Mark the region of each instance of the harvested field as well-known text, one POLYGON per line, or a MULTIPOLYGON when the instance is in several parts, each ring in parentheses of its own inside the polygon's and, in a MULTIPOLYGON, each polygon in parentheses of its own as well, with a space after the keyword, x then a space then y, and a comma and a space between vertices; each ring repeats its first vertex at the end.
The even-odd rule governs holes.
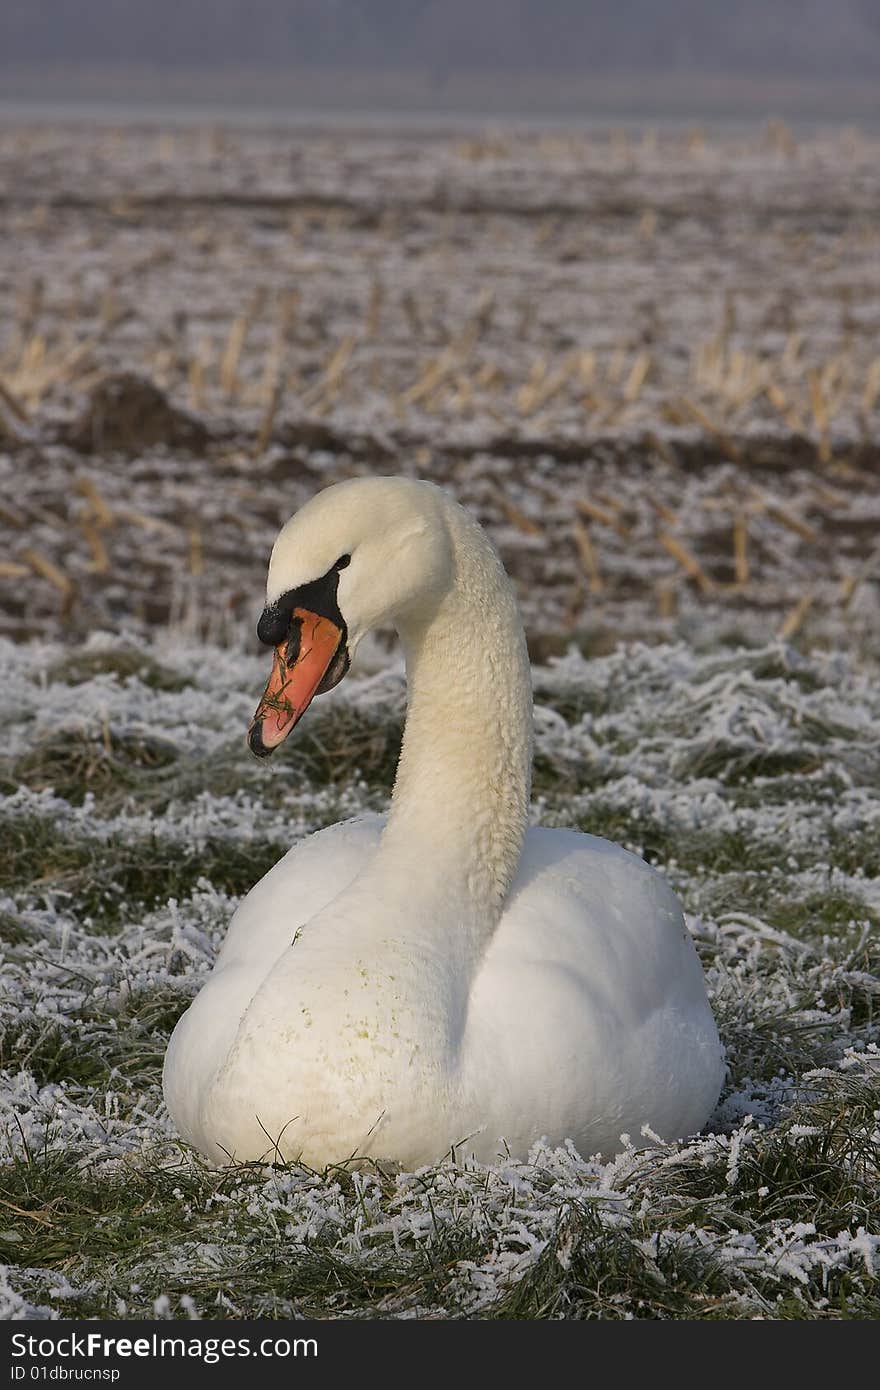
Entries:
POLYGON ((761 642, 781 631, 826 640, 843 631, 877 632, 877 528, 880 521, 880 236, 874 214, 880 189, 880 140, 852 131, 801 140, 774 123, 752 135, 492 132, 468 138, 185 128, 175 130, 8 128, 0 139, 0 205, 7 233, 0 247, 0 426, 5 431, 1 631, 17 637, 183 622, 226 640, 249 629, 262 578, 261 565, 279 523, 317 486, 358 472, 409 471, 449 484, 489 527, 517 581, 536 652, 571 639, 605 649, 622 635, 653 640, 722 629, 761 642))

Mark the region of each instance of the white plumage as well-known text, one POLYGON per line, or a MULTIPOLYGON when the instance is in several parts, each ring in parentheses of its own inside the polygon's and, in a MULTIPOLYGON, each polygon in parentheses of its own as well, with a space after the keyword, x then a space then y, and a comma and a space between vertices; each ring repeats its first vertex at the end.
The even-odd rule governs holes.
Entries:
POLYGON ((253 889, 235 914, 212 976, 174 1031, 166 1059, 164 1084, 168 1107, 182 1135, 214 1161, 284 1157, 319 1166, 361 1155, 413 1166, 438 1159, 452 1146, 486 1160, 507 1149, 522 1157, 536 1139, 573 1140, 582 1153, 615 1152, 625 1131, 637 1138, 643 1125, 670 1140, 702 1127, 718 1096, 725 1066, 700 967, 676 898, 662 877, 619 846, 571 830, 526 829, 531 755, 531 687, 523 632, 509 580, 483 532, 461 507, 431 484, 402 479, 359 479, 329 488, 310 501, 281 531, 270 562, 268 601, 273 604, 333 571, 338 556, 352 559, 338 574, 336 596, 350 655, 367 629, 392 622, 400 633, 407 664, 408 714, 390 816, 362 817, 326 829, 295 846, 253 889))

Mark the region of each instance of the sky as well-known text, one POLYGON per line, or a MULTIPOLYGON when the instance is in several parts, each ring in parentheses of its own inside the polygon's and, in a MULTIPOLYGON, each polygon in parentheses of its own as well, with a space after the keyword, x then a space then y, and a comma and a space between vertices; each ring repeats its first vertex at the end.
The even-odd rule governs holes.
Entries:
POLYGON ((0 72, 52 66, 136 65, 171 70, 213 70, 239 66, 275 68, 348 68, 366 71, 427 69, 438 81, 456 72, 702 72, 765 76, 772 74, 833 80, 880 78, 880 0, 2 0, 0 19, 0 72))

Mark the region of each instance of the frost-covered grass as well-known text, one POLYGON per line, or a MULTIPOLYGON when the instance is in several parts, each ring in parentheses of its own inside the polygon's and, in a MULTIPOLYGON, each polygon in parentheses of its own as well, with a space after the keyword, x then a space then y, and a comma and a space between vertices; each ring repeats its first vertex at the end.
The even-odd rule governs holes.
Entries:
POLYGON ((668 875, 682 898, 705 969, 731 1066, 727 1087, 704 1135, 679 1144, 645 1148, 650 1136, 629 1135, 613 1162, 541 1147, 525 1162, 468 1165, 454 1158, 418 1173, 249 1167, 213 1172, 176 1140, 161 1100, 160 1071, 169 1031, 204 979, 237 900, 297 836, 387 799, 405 700, 400 669, 350 679, 316 704, 289 748, 267 767, 249 759, 242 736, 265 678, 265 660, 160 641, 144 650, 98 638, 79 656, 59 646, 4 646, 0 775, 0 949, 4 961, 0 1018, 0 1309, 8 1316, 136 1316, 821 1317, 880 1317, 880 681, 872 662, 774 648, 697 653, 685 646, 629 647, 588 663, 575 653, 537 671, 535 817, 608 835, 640 851, 668 875))

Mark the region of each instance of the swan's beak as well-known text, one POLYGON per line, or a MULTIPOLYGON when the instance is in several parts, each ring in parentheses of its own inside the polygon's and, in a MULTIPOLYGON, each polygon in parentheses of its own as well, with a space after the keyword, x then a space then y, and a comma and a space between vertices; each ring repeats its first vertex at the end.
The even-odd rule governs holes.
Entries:
POLYGON ((268 756, 284 739, 298 721, 316 694, 335 685, 347 669, 348 663, 343 644, 344 632, 333 620, 302 608, 294 608, 289 632, 285 640, 275 647, 272 672, 248 732, 248 743, 252 752, 259 757, 268 756))

